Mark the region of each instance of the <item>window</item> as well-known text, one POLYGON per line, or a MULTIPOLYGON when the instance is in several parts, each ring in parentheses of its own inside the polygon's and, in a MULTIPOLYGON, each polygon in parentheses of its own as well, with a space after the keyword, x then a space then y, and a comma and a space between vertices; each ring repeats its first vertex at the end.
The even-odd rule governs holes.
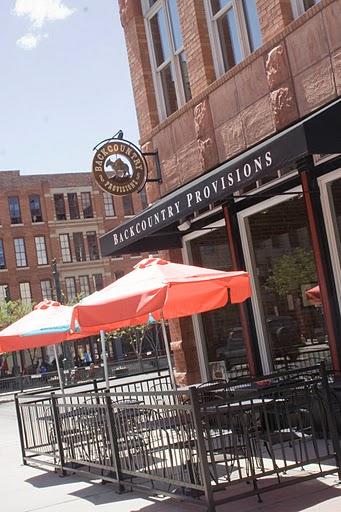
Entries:
POLYGON ((66 214, 64 196, 63 194, 54 194, 54 199, 55 209, 56 219, 59 220, 66 220, 66 214))
POLYGON ((115 280, 117 280, 124 276, 124 271, 120 270, 119 270, 115 272, 114 271, 115 280))
POLYGON ((77 193, 67 193, 69 209, 70 219, 78 219, 81 217, 80 216, 77 193))
POLYGON ((86 261, 86 257, 83 233, 79 232, 73 234, 74 249, 75 253, 75 257, 76 261, 86 261))
POLYGON ((75 278, 73 277, 66 277, 65 280, 66 291, 67 297, 69 301, 74 299, 74 297, 75 299, 77 294, 76 289, 76 285, 75 278))
POLYGON ((132 216, 134 215, 134 211, 132 197, 131 195, 125 195, 127 196, 122 196, 123 204, 124 215, 127 216, 132 216))
POLYGON ((291 0, 293 15, 294 19, 302 15, 310 8, 317 4, 321 0, 291 0))
POLYGON ((98 291, 102 289, 103 287, 103 275, 101 274, 94 274, 93 276, 94 286, 96 291, 98 291))
POLYGON ((26 267, 27 265, 27 260, 25 247, 25 243, 23 238, 16 238, 18 239, 14 239, 14 245, 16 261, 16 266, 19 267, 26 267))
POLYGON ((37 256, 37 261, 38 265, 46 265, 48 262, 46 247, 45 241, 45 237, 43 236, 36 236, 35 239, 36 252, 37 256))
POLYGON ((146 209, 148 206, 148 201, 147 197, 146 190, 144 187, 140 192, 140 197, 141 201, 142 209, 146 209))
POLYGON ((6 264, 4 251, 3 240, 0 239, 0 269, 4 269, 6 268, 6 264))
POLYGON ((51 281, 47 279, 48 280, 42 280, 40 283, 42 296, 43 300, 51 300, 53 299, 52 290, 51 281))
POLYGON ((88 232, 86 233, 88 246, 89 256, 90 260, 95 260, 99 259, 99 252, 96 232, 88 232))
POLYGON ((211 23, 211 29, 210 34, 217 75, 220 76, 244 59, 247 55, 251 53, 261 46, 261 35, 256 6, 256 0, 206 0, 207 9, 211 23))
POLYGON ((67 234, 61 234, 59 235, 61 254, 63 263, 67 263, 72 262, 72 257, 70 245, 69 235, 67 234))
POLYGON ((83 212, 83 217, 86 218, 93 218, 93 210, 92 206, 91 193, 89 192, 82 192, 81 195, 82 206, 83 212))
POLYGON ((31 304, 32 300, 30 284, 29 282, 23 282, 19 284, 20 290, 20 295, 22 302, 26 303, 27 304, 31 304))
POLYGON ((31 195, 33 196, 29 196, 29 203, 31 215, 31 219, 33 223, 38 222, 42 222, 43 220, 41 208, 40 199, 39 195, 31 195))
POLYGON ((154 2, 146 1, 143 3, 147 26, 148 39, 154 75, 160 114, 162 119, 166 118, 191 99, 191 93, 188 75, 186 55, 183 46, 183 42, 177 6, 177 0, 159 0, 154 2))
POLYGON ((19 198, 16 196, 11 196, 13 197, 8 197, 9 209, 11 224, 21 224, 22 222, 20 206, 19 198))
POLYGON ((85 275, 86 276, 80 276, 79 279, 80 289, 80 293, 86 296, 90 294, 90 289, 89 276, 85 275))
POLYGON ((10 300, 9 285, 7 284, 0 284, 0 303, 7 302, 10 300))
POLYGON ((104 193, 103 196, 104 203, 105 215, 107 217, 115 217, 115 210, 114 203, 114 199, 112 195, 108 193, 104 193))

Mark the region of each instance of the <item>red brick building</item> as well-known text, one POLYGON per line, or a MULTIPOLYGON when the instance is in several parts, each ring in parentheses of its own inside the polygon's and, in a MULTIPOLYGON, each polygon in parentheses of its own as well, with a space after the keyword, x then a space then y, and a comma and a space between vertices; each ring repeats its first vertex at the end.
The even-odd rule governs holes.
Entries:
MULTIPOLYGON (((273 369, 325 360, 339 371, 341 364, 340 308, 341 304, 340 243, 341 136, 340 130, 341 54, 341 0, 119 0, 121 19, 125 34, 142 147, 146 151, 159 150, 163 182, 146 185, 148 198, 152 206, 121 227, 146 226, 143 235, 115 245, 113 231, 103 237, 101 243, 104 254, 118 255, 138 250, 164 249, 167 257, 226 270, 247 269, 252 276, 253 298, 240 307, 232 306, 191 318, 171 322, 172 343, 178 381, 191 382, 210 377, 221 362, 230 376, 237 372, 266 373, 273 369), (305 289, 319 283, 323 305, 314 306, 306 300, 305 289)), ((119 240, 120 227, 114 231, 119 240)))
MULTIPOLYGON (((99 249, 98 237, 147 206, 144 194, 121 198, 108 195, 99 189, 90 173, 72 173, 37 175, 21 175, 19 171, 0 171, 0 300, 21 300, 37 303, 44 299, 57 299, 56 284, 53 274, 52 259, 56 259, 56 268, 59 275, 60 287, 65 301, 73 301, 79 294, 86 295, 106 285, 129 271, 142 255, 138 254, 121 257, 103 258, 99 249)), ((29 358, 21 353, 21 366, 29 365, 29 358)))

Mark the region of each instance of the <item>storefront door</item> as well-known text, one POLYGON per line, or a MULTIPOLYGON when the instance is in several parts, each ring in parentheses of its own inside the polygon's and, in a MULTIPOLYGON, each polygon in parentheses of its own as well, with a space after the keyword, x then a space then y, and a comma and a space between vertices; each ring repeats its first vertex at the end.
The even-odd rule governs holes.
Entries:
POLYGON ((275 370, 309 366, 324 360, 331 364, 322 306, 312 304, 306 299, 305 291, 317 284, 316 268, 311 245, 309 229, 302 189, 296 189, 292 196, 278 196, 238 213, 244 255, 247 269, 250 273, 253 292, 252 303, 263 369, 265 373, 275 370))

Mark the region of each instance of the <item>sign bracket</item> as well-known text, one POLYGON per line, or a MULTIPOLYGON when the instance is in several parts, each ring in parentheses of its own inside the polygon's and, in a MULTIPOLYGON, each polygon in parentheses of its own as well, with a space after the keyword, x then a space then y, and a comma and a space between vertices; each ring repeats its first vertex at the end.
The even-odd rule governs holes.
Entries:
POLYGON ((160 184, 162 183, 162 179, 161 168, 158 150, 154 150, 156 151, 146 152, 142 152, 142 155, 146 157, 146 156, 150 156, 154 157, 155 164, 156 168, 156 172, 157 174, 156 178, 148 178, 147 176, 146 183, 156 182, 160 184))

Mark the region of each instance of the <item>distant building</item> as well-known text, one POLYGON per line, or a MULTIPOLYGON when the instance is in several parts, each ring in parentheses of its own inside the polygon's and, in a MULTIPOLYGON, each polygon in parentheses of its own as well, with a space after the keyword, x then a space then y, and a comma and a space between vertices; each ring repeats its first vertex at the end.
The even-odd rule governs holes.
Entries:
POLYGON ((169 322, 178 382, 190 383, 213 378, 214 368, 225 366, 228 377, 249 373, 267 373, 273 369, 304 366, 324 360, 338 372, 341 368, 341 276, 340 272, 341 176, 340 96, 341 92, 341 0, 177 0, 119 0, 121 21, 124 28, 142 147, 146 151, 159 151, 163 183, 147 185, 148 199, 154 205, 100 239, 104 254, 115 256, 135 251, 164 250, 164 256, 203 266, 228 270, 245 269, 251 273, 253 297, 243 306, 231 306, 190 318, 169 322), (305 289, 320 284, 323 305, 316 307, 306 300, 305 289), (280 278, 291 277, 291 286, 280 288, 280 278), (285 271, 285 255, 291 255, 285 271))
MULTIPOLYGON (((142 256, 138 253, 122 257, 102 257, 97 238, 147 206, 144 193, 122 198, 112 196, 100 190, 94 181, 91 173, 86 172, 37 175, 21 175, 19 171, 0 171, 0 301, 21 299, 26 302, 38 303, 44 299, 57 299, 56 284, 53 274, 52 262, 55 258, 63 301, 68 302, 75 300, 79 294, 84 296, 102 288, 131 270, 142 256)), ((16 363, 23 369, 31 364, 29 354, 22 352, 16 363)), ((35 358, 52 358, 47 348, 42 352, 36 351, 35 358)), ((98 348, 96 343, 91 343, 94 361, 98 356, 98 348)), ((89 341, 79 343, 84 347, 89 341)), ((9 362, 12 368, 12 357, 9 362)), ((77 347, 75 353, 78 358, 77 347)))

